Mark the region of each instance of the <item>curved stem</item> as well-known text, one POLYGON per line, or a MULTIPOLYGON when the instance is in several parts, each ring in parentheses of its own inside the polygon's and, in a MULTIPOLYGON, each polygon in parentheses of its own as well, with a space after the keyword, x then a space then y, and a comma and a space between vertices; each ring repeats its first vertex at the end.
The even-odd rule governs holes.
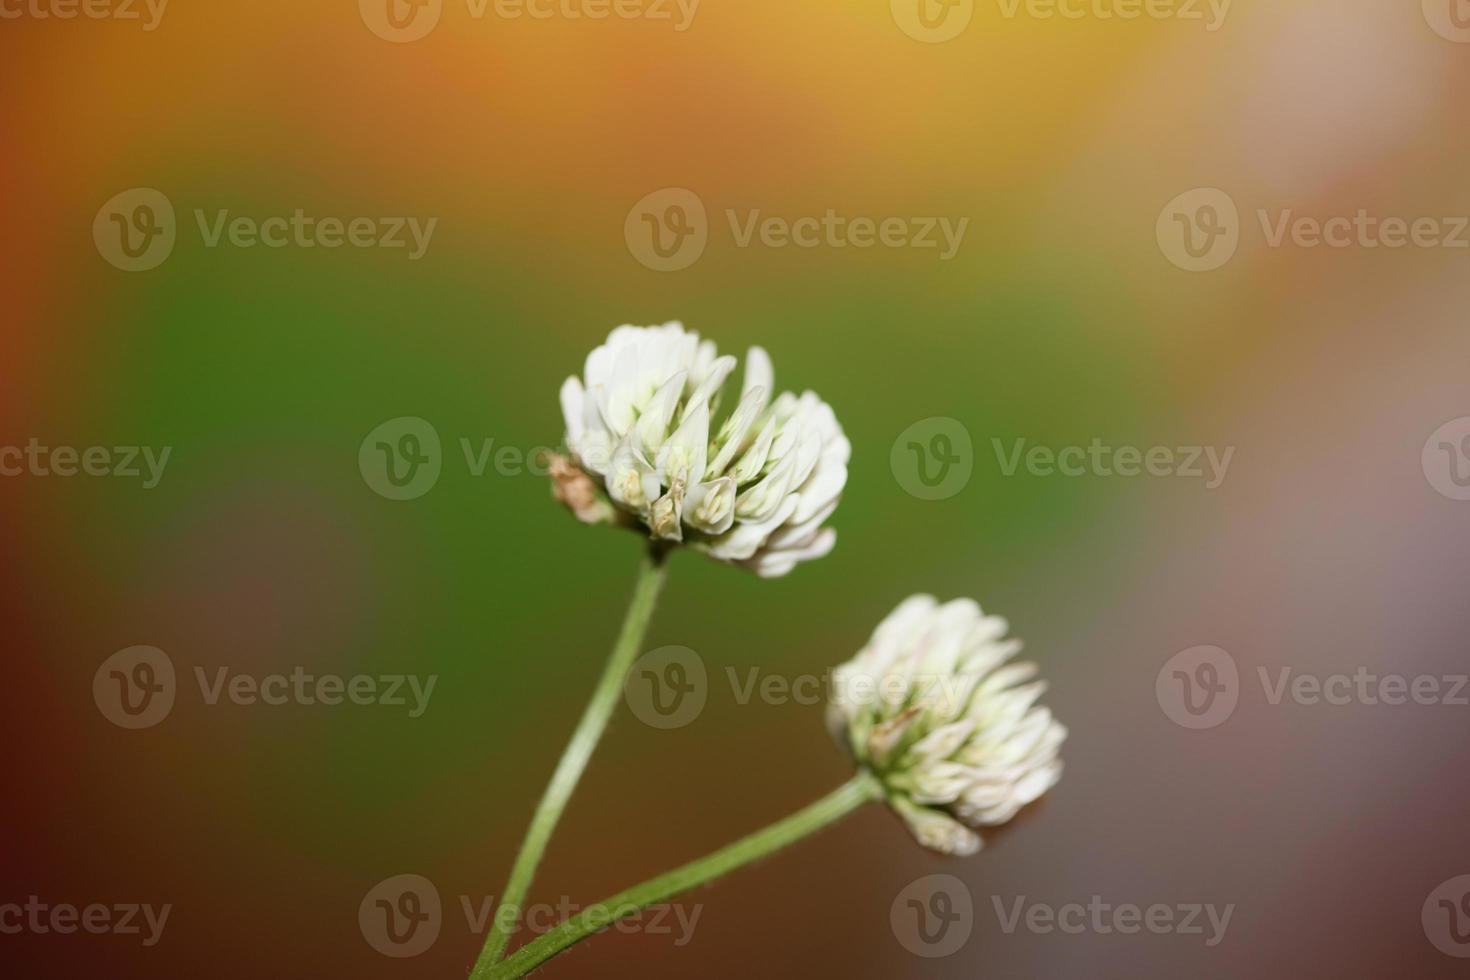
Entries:
POLYGON ((634 592, 620 632, 595 691, 537 807, 510 874, 484 946, 471 973, 471 980, 486 978, 508 944, 510 927, 520 918, 521 907, 545 848, 604 730, 619 697, 626 675, 640 650, 666 574, 667 552, 651 544, 639 567, 634 592))
POLYGON ((489 980, 511 980, 525 975, 567 948, 652 904, 659 903, 704 884, 792 844, 841 819, 865 803, 880 798, 883 790, 872 776, 863 771, 847 783, 819 801, 786 818, 709 855, 633 887, 588 908, 523 947, 488 974, 489 980))

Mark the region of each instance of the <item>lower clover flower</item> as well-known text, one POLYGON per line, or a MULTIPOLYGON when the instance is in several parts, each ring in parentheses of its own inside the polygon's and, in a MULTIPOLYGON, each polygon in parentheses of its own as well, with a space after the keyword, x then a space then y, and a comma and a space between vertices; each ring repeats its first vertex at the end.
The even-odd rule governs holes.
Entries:
POLYGON ((984 614, 974 601, 962 599, 940 605, 933 597, 918 594, 902 602, 878 627, 862 652, 834 672, 828 721, 860 765, 857 773, 846 783, 810 805, 715 852, 620 892, 565 920, 500 963, 472 973, 471 980, 517 980, 579 942, 650 905, 666 901, 765 858, 832 825, 870 802, 885 800, 898 811, 922 845, 949 854, 973 854, 983 845, 976 828, 1001 825, 1057 782, 1062 769, 1057 754, 1066 732, 1036 701, 1044 689, 1032 664, 1008 664, 1021 643, 1005 639, 1006 621, 984 614))
POLYGON ((746 566, 765 578, 785 575, 799 562, 826 555, 835 543, 836 531, 822 526, 835 509, 846 482, 850 446, 830 406, 812 392, 774 395, 772 362, 761 347, 748 351, 739 401, 722 416, 720 397, 738 361, 675 321, 658 327, 619 326, 588 356, 582 377, 569 377, 560 391, 567 441, 576 465, 559 462, 555 483, 556 494, 584 521, 595 523, 621 518, 647 529, 654 540, 690 545, 720 560, 746 566), (596 501, 588 498, 592 486, 600 493, 596 501))
POLYGON ((1022 648, 1019 640, 1005 639, 1008 624, 1001 617, 985 616, 977 603, 963 598, 940 605, 933 597, 918 594, 904 601, 878 626, 865 648, 835 671, 827 723, 858 764, 880 780, 887 798, 922 846, 950 854, 974 854, 983 844, 977 828, 1002 825, 1058 782, 1063 767, 1057 752, 1067 733, 1046 708, 1035 704, 1045 688, 1033 663, 1007 663, 1022 648))

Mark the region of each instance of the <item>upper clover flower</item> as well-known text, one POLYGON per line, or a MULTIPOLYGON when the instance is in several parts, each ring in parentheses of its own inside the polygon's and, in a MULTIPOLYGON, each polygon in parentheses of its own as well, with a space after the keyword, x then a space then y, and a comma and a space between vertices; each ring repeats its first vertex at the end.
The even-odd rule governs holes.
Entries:
POLYGON ((747 354, 740 399, 726 415, 720 412, 724 384, 738 363, 733 356, 718 356, 715 344, 673 321, 658 327, 619 326, 588 356, 582 378, 568 377, 560 392, 568 444, 576 464, 553 463, 558 496, 584 521, 636 520, 656 539, 690 545, 720 560, 743 565, 766 577, 783 576, 801 561, 826 555, 835 543, 835 530, 821 526, 835 509, 846 481, 850 446, 831 408, 814 393, 773 395, 773 370, 765 350, 753 346, 747 354))
POLYGON ((1063 769, 1057 752, 1067 733, 1046 708, 1035 705, 1045 686, 1032 663, 1006 664, 1022 644, 1005 638, 1007 623, 1003 618, 984 615, 977 603, 963 598, 941 605, 929 595, 916 595, 904 601, 880 624, 858 656, 834 671, 828 725, 860 765, 879 779, 890 802, 922 845, 949 854, 973 854, 983 843, 973 828, 1002 825, 1057 782, 1063 769))

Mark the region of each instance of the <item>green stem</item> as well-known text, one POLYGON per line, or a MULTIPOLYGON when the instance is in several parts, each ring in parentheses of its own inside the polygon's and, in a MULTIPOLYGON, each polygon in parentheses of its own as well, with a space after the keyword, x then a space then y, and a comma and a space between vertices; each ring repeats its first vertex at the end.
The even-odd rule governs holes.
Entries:
POLYGON ((883 793, 876 779, 864 771, 826 797, 788 817, 711 854, 631 888, 590 907, 526 945, 488 974, 489 980, 509 980, 523 976, 576 943, 645 908, 712 881, 747 864, 767 856, 839 820, 867 802, 880 798, 883 793))
POLYGON ((592 697, 538 805, 507 882, 486 941, 470 976, 471 980, 485 980, 506 948, 511 926, 520 919, 521 907, 547 844, 603 732, 619 698, 627 673, 640 651, 658 597, 666 577, 666 551, 651 544, 640 565, 634 592, 618 637, 592 697))

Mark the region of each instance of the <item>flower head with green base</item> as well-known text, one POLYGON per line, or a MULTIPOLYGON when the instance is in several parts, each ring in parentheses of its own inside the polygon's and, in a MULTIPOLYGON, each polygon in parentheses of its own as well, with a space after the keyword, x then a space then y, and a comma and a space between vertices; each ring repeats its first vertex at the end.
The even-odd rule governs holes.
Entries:
POLYGON ((558 495, 581 519, 590 523, 620 521, 645 528, 655 540, 692 546, 719 560, 746 566, 765 578, 785 575, 799 562, 826 555, 835 544, 835 530, 823 526, 836 507, 846 482, 850 446, 831 408, 814 393, 773 395, 773 368, 765 350, 754 346, 747 354, 740 397, 733 406, 721 405, 726 382, 737 365, 736 357, 719 355, 714 343, 674 322, 655 327, 618 326, 587 358, 582 377, 568 377, 560 394, 572 464, 555 460, 552 471, 558 495))
POLYGON ((949 854, 973 854, 983 845, 977 829, 1002 825, 1058 782, 1063 767, 1057 753, 1067 733, 1046 708, 1035 705, 1045 687, 1032 663, 1009 663, 1022 644, 1006 637, 1007 623, 1001 617, 985 616, 977 603, 963 598, 940 605, 932 596, 916 595, 904 601, 878 626, 865 648, 834 672, 828 724, 859 765, 880 779, 888 800, 923 846, 949 854))

